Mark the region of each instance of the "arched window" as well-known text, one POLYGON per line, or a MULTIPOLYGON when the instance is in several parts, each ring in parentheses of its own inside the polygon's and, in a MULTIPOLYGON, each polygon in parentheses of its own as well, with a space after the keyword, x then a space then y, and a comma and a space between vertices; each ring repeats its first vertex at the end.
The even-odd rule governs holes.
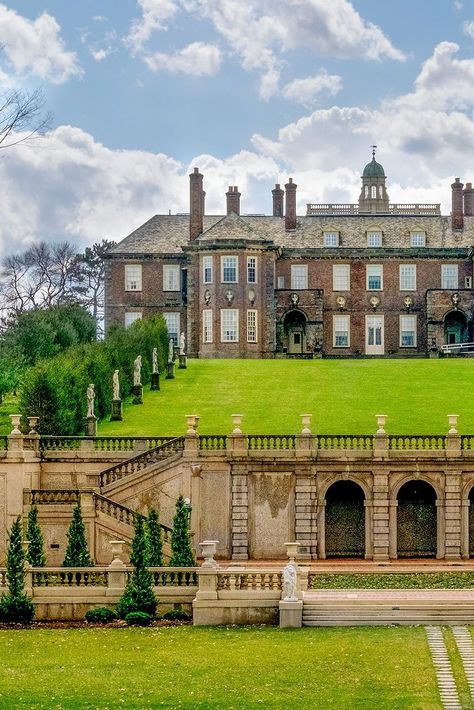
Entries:
POLYGON ((383 199, 383 188, 381 184, 379 187, 379 195, 380 199, 383 199))
POLYGON ((374 184, 371 188, 371 197, 372 199, 376 199, 377 198, 377 194, 376 187, 374 184))
POLYGON ((367 199, 369 194, 368 186, 366 185, 364 189, 365 199, 367 199))

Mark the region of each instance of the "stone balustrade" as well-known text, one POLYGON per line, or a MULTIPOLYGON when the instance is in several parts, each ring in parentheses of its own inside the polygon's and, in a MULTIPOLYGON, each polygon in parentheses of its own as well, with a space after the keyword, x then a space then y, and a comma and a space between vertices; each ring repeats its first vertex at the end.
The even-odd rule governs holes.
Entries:
MULTIPOLYGON (((359 215, 359 205, 356 203, 307 203, 307 215, 359 215)), ((441 215, 440 203, 416 203, 399 204, 395 203, 389 205, 389 209, 388 214, 395 215, 421 215, 425 216, 436 215, 441 215)), ((367 212, 363 212, 360 214, 367 214, 367 212)))

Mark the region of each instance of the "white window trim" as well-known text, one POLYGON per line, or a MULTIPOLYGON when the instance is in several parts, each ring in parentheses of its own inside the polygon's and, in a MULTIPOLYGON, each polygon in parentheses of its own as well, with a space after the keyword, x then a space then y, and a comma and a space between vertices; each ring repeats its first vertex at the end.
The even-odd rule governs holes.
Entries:
POLYGON ((441 289, 447 289, 454 290, 459 288, 459 268, 458 264, 441 264, 441 289), (456 271, 456 285, 452 286, 446 286, 445 283, 446 280, 445 275, 446 267, 455 267, 456 271))
POLYGON ((168 292, 180 292, 180 279, 181 281, 180 267, 179 265, 171 264, 163 264, 163 291, 168 292), (166 272, 173 273, 177 274, 177 288, 168 288, 166 272))
POLYGON ((202 313, 203 313, 202 322, 202 340, 204 344, 213 344, 213 309, 204 309, 202 313), (206 327, 209 331, 209 337, 206 338, 206 327), (206 321, 209 316, 209 322, 206 321))
POLYGON ((247 256, 246 262, 247 268, 247 283, 250 284, 257 284, 258 280, 258 274, 257 276, 258 268, 258 260, 257 256, 247 256), (250 259, 254 259, 255 261, 255 265, 254 269, 255 273, 255 280, 253 281, 249 281, 249 263, 250 259))
POLYGON ((369 229, 366 234, 367 246, 369 248, 381 248, 383 245, 383 234, 382 230, 376 229, 369 229), (369 242, 372 235, 377 235, 380 239, 380 243, 376 245, 370 244, 369 242))
POLYGON ((421 230, 411 230, 410 233, 410 246, 413 248, 422 248, 426 246, 426 231, 419 229, 421 230), (423 235, 423 244, 415 244, 413 243, 415 236, 421 235, 422 233, 423 235))
POLYGON ((383 291, 383 265, 377 264, 367 264, 366 267, 366 290, 369 291, 383 291), (381 269, 380 276, 380 280, 381 284, 379 289, 371 288, 369 288, 369 266, 371 267, 376 266, 381 269))
POLYGON ((239 283, 239 261, 237 256, 233 255, 221 255, 221 283, 239 283), (235 271, 236 277, 234 281, 224 281, 224 259, 231 258, 235 260, 235 271))
POLYGON ((340 232, 338 231, 334 231, 328 230, 323 232, 323 239, 324 247, 330 248, 334 248, 339 247, 340 243, 340 232), (327 242, 327 238, 327 237, 334 235, 336 236, 336 244, 328 244, 327 242))
POLYGON ((333 292, 345 292, 350 291, 350 264, 333 264, 333 292), (345 268, 347 276, 347 287, 342 289, 336 287, 336 270, 341 267, 345 268))
MULTIPOLYGON (((308 290, 308 264, 292 264, 290 269, 291 279, 291 290, 308 290), (305 271, 305 279, 306 285, 303 287, 299 287, 294 285, 294 278, 293 274, 295 268, 302 269, 305 271)), ((301 279, 301 276, 297 277, 301 279)), ((296 281, 296 275, 295 278, 296 281)))
POLYGON ((399 318, 399 348, 417 348, 417 315, 401 315, 399 318), (404 318, 410 318, 414 322, 414 326, 413 330, 414 334, 414 341, 413 345, 402 345, 402 322, 404 318))
POLYGON ((178 311, 166 311, 162 313, 167 326, 169 336, 174 332, 175 332, 176 336, 176 340, 175 345, 179 344, 180 333, 181 327, 181 313, 178 311), (176 317, 177 325, 177 331, 171 331, 168 327, 168 321, 166 317, 168 315, 172 315, 176 317))
MULTIPOLYGON (((350 316, 342 315, 344 316, 337 315, 333 315, 333 347, 339 349, 350 348, 350 316), (336 320, 338 319, 345 319, 347 324, 347 332, 348 340, 347 345, 336 345, 336 320)), ((337 331, 338 333, 342 331, 337 331)))
POLYGON ((124 288, 126 292, 142 292, 142 265, 138 264, 126 264, 124 270, 124 288), (129 279, 128 274, 128 269, 138 269, 138 274, 137 280, 139 287, 135 289, 133 288, 128 288, 128 283, 127 283, 129 279))
POLYGON ((278 276, 277 277, 277 289, 284 289, 285 287, 285 277, 286 276, 280 275, 278 276))
POLYGON ((417 285, 417 268, 416 264, 399 264, 399 291, 406 291, 411 292, 416 291, 417 285), (403 286, 402 281, 402 269, 408 267, 408 266, 413 267, 414 273, 414 283, 413 287, 408 288, 403 286))
POLYGON ((142 312, 140 311, 126 311, 124 315, 124 327, 127 328, 129 327, 135 322, 142 319, 142 312), (127 316, 132 316, 130 315, 136 316, 134 319, 127 323, 127 316))
POLYGON ((207 285, 213 285, 214 273, 213 255, 204 255, 202 263, 202 273, 203 283, 207 285), (210 268, 211 277, 209 281, 206 280, 206 268, 210 268), (210 266, 206 267, 206 261, 209 261, 210 266))
POLYGON ((247 309, 246 319, 247 323, 247 342, 252 344, 258 343, 258 311, 255 309, 247 309), (255 339, 250 340, 249 335, 249 315, 254 313, 255 323, 255 339))
POLYGON ((221 343, 239 343, 239 309, 220 309, 220 327, 221 343), (234 312, 236 315, 236 339, 232 340, 224 339, 224 312, 234 312))

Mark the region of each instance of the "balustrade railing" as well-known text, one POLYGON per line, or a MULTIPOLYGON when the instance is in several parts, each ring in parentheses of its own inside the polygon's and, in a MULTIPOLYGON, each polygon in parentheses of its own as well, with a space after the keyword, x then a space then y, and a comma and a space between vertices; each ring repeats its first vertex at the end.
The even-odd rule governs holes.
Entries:
MULTIPOLYGON (((347 215, 368 214, 365 212, 361 212, 357 203, 348 204, 328 203, 307 203, 307 215, 325 215, 329 214, 340 215, 347 215)), ((395 214, 410 215, 441 215, 440 203, 424 203, 420 204, 416 203, 399 204, 395 203, 389 205, 388 214, 397 215, 395 214)))
POLYGON ((107 587, 108 581, 108 572, 106 568, 50 568, 34 568, 31 570, 33 587, 107 587))
POLYGON ((389 448, 392 450, 439 450, 445 448, 445 437, 442 435, 415 435, 411 436, 407 435, 389 435, 389 448))
POLYGON ((474 435, 462 435, 461 438, 461 449, 464 450, 474 450, 474 435))
POLYGON ((160 461, 176 453, 181 452, 184 448, 184 437, 178 437, 168 440, 167 442, 146 451, 111 467, 101 472, 100 477, 102 487, 114 482, 139 471, 152 464, 160 461))
POLYGON ((63 504, 74 504, 80 499, 80 494, 78 490, 70 489, 38 489, 31 491, 31 504, 34 505, 63 504))
POLYGON ((317 435, 317 447, 321 450, 344 449, 371 450, 373 449, 373 436, 369 435, 336 435, 326 434, 326 435, 317 435))
POLYGON ((227 435, 199 435, 199 446, 200 450, 225 450, 227 446, 227 435))
POLYGON ((160 567, 162 568, 148 568, 153 578, 153 583, 155 587, 192 587, 198 585, 198 579, 196 569, 194 568, 160 567))
POLYGON ((248 450, 293 450, 296 446, 296 435, 276 435, 267 434, 263 435, 247 435, 248 450))
POLYGON ((69 436, 71 437, 43 435, 40 439, 40 449, 43 451, 52 451, 75 450, 81 448, 82 443, 89 442, 93 450, 98 451, 133 451, 138 443, 142 443, 148 449, 159 447, 174 439, 174 437, 149 437, 103 436, 95 437, 69 436))
POLYGON ((245 572, 246 571, 238 572, 223 571, 217 573, 218 577, 217 588, 218 591, 240 591, 244 590, 253 591, 265 590, 272 591, 280 591, 282 588, 282 573, 277 571, 273 572, 266 571, 258 572, 253 571, 245 572))
POLYGON ((96 511, 102 512, 112 517, 119 522, 124 523, 128 525, 133 526, 135 518, 135 512, 130 508, 99 494, 94 494, 94 502, 96 511))

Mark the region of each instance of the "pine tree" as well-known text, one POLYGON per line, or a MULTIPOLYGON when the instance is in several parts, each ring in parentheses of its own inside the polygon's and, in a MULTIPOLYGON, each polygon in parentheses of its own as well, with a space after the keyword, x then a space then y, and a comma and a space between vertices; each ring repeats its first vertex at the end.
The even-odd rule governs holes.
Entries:
POLYGON ((153 589, 153 578, 148 569, 148 548, 145 530, 144 517, 138 512, 135 516, 134 531, 130 560, 134 568, 128 579, 124 592, 118 603, 116 611, 120 618, 125 618, 130 612, 144 612, 152 616, 156 614, 157 602, 153 589))
POLYGON ((171 536, 171 544, 172 554, 170 562, 170 566, 185 567, 191 567, 195 566, 195 560, 191 545, 189 526, 189 510, 185 503, 183 496, 181 494, 176 501, 176 512, 173 521, 173 528, 171 536))
POLYGON ((5 622, 30 624, 34 616, 34 607, 30 598, 26 595, 24 590, 25 578, 25 555, 22 544, 22 528, 21 517, 20 515, 12 525, 9 535, 9 543, 7 557, 7 568, 6 573, 9 589, 7 594, 3 595, 0 601, 0 620, 5 622))
POLYGON ((46 563, 46 557, 44 549, 44 540, 38 521, 38 508, 34 504, 31 508, 28 514, 27 533, 27 540, 29 540, 29 544, 27 554, 27 559, 33 567, 44 567, 46 563))
POLYGON ((163 543, 161 526, 160 526, 158 513, 153 507, 149 512, 147 523, 148 562, 150 567, 159 567, 163 566, 163 543))
POLYGON ((73 510, 73 516, 67 533, 68 543, 65 558, 63 564, 64 567, 92 567, 94 564, 89 553, 84 522, 83 523, 80 500, 73 510))

